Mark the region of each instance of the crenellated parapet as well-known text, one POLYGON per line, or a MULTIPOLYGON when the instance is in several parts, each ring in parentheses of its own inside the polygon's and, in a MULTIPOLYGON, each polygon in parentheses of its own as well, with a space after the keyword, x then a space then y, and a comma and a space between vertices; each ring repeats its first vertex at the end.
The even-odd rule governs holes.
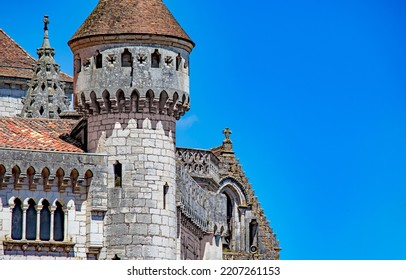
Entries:
POLYGON ((84 113, 93 115, 114 112, 131 112, 169 115, 178 119, 190 108, 189 85, 189 54, 183 50, 169 47, 160 47, 103 45, 79 50, 75 54, 75 92, 77 99, 77 105, 84 113))

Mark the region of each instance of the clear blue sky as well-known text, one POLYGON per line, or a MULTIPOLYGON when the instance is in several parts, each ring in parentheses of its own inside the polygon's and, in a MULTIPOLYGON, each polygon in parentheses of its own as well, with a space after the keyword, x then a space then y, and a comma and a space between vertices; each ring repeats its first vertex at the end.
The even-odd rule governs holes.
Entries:
MULTIPOLYGON (((281 254, 282 259, 406 259, 406 2, 399 0, 306 0, 233 1, 229 0, 164 0, 166 4, 197 45, 192 53, 191 70, 191 109, 179 124, 177 138, 178 146, 208 148, 219 145, 223 137, 220 131, 230 126, 235 150, 284 249, 281 254)), ((72 74, 72 55, 66 43, 96 4, 98 0, 38 1, 2 1, 1 27, 34 56, 42 41, 43 15, 48 13, 51 21, 50 30, 51 42, 57 53, 56 59, 66 73, 72 74)))

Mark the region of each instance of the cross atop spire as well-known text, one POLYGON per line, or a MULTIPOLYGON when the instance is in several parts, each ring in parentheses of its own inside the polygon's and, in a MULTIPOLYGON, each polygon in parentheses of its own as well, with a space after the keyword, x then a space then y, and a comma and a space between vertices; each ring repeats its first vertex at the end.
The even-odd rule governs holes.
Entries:
POLYGON ((229 128, 225 128, 223 131, 223 133, 225 136, 225 137, 223 141, 223 150, 227 152, 228 153, 232 152, 232 140, 231 142, 230 136, 232 133, 232 132, 229 128))
POLYGON ((225 140, 230 140, 231 142, 230 138, 230 134, 231 136, 232 132, 229 128, 225 128, 223 131, 223 133, 225 136, 225 140))
POLYGON ((44 18, 44 30, 47 31, 48 29, 48 24, 50 23, 49 18, 49 16, 45 15, 44 18))

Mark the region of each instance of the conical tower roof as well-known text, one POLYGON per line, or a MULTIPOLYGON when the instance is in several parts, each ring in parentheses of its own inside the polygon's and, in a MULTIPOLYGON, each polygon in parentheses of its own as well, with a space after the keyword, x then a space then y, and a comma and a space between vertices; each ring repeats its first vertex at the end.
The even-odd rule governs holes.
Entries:
POLYGON ((162 1, 163 0, 100 0, 97 6, 69 41, 70 46, 79 40, 97 36, 138 35, 159 35, 173 38, 183 40, 194 46, 194 43, 182 28, 162 1))

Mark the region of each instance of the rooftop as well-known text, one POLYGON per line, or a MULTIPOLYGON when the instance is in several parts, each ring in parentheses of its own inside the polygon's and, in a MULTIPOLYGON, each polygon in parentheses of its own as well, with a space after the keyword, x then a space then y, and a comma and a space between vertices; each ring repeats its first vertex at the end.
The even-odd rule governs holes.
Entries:
POLYGON ((178 38, 193 43, 191 39, 182 28, 161 0, 100 0, 97 6, 73 36, 69 43, 77 40, 83 38, 100 35, 138 34, 155 35, 161 35, 178 38))
POLYGON ((8 148, 34 150, 50 151, 69 152, 83 153, 83 150, 61 139, 60 136, 65 134, 69 134, 70 132, 77 123, 77 121, 73 120, 30 119, 26 119, 15 117, 2 117, 0 120, 0 148, 8 148))

